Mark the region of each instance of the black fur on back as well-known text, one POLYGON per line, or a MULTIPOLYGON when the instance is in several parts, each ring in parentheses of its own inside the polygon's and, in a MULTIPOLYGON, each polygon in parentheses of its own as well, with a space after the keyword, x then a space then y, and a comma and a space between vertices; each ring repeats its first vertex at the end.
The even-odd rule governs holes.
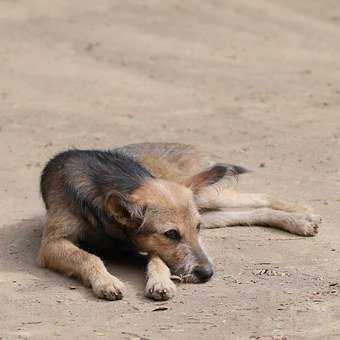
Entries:
POLYGON ((58 195, 60 199, 67 200, 85 219, 94 218, 99 223, 104 223, 107 219, 103 209, 104 200, 109 193, 113 191, 124 197, 135 190, 146 180, 153 178, 150 172, 137 162, 122 152, 112 151, 82 150, 69 150, 59 154, 49 161, 42 173, 40 185, 42 197, 47 209, 49 209, 58 195))

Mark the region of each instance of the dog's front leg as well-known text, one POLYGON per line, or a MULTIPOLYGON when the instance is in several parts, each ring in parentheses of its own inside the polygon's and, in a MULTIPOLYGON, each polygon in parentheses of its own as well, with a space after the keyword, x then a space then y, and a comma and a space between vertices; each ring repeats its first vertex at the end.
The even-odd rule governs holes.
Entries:
POLYGON ((171 274, 169 269, 165 263, 157 256, 150 256, 147 268, 147 282, 145 290, 145 296, 155 300, 167 300, 172 297, 173 297, 176 291, 176 285, 172 281, 170 277, 171 274))
POLYGON ((80 277, 86 286, 91 286, 95 295, 100 298, 111 300, 118 300, 122 298, 123 283, 118 279, 110 274, 106 269, 102 261, 97 256, 90 254, 85 251, 80 249, 70 241, 66 239, 58 239, 47 242, 43 240, 43 244, 40 250, 39 257, 39 261, 42 266, 64 273, 71 276, 80 277))

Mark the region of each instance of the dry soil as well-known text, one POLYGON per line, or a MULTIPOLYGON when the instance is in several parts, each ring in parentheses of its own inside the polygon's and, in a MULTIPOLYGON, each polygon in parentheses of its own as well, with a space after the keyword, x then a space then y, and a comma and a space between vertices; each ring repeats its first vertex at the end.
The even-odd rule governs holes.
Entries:
POLYGON ((0 0, 0 189, 1 193, 0 220, 0 339, 256 339, 340 339, 340 171, 340 7, 337 0, 288 0, 168 1, 0 0), (286 198, 301 200, 311 205, 324 218, 319 235, 314 238, 303 238, 270 229, 244 227, 206 231, 203 238, 215 264, 216 274, 212 281, 203 285, 179 285, 177 296, 169 302, 156 303, 143 298, 143 269, 136 263, 109 262, 108 267, 126 283, 127 291, 124 299, 118 302, 99 301, 77 281, 37 267, 35 260, 40 238, 44 211, 38 189, 39 175, 45 162, 57 152, 70 147, 105 148, 141 141, 173 141, 198 144, 229 162, 243 165, 253 170, 252 174, 242 177, 240 188, 247 191, 275 192, 286 198), (166 310, 152 311, 159 306, 166 306, 166 310))

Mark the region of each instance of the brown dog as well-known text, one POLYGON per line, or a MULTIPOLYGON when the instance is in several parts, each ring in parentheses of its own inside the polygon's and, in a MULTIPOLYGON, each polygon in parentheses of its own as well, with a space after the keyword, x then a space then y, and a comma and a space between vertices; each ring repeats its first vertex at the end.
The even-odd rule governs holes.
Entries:
POLYGON ((166 300, 175 294, 176 287, 170 278, 173 273, 182 281, 196 283, 208 281, 213 275, 212 265, 201 244, 199 232, 201 227, 212 228, 240 225, 262 225, 276 227, 298 235, 312 236, 317 233, 320 219, 310 213, 310 209, 298 204, 286 202, 265 194, 253 194, 239 193, 228 188, 228 178, 247 172, 245 168, 226 164, 218 164, 206 167, 207 158, 194 147, 187 145, 169 143, 157 144, 147 143, 126 146, 112 151, 98 151, 72 150, 61 153, 49 161, 42 174, 41 181, 41 193, 47 209, 47 219, 44 229, 39 256, 39 261, 42 266, 78 277, 88 286, 92 287, 95 295, 101 298, 112 300, 122 299, 123 283, 108 272, 100 258, 79 248, 76 243, 91 238, 94 233, 106 235, 110 238, 127 241, 136 251, 147 255, 148 261, 145 295, 156 300, 166 300))

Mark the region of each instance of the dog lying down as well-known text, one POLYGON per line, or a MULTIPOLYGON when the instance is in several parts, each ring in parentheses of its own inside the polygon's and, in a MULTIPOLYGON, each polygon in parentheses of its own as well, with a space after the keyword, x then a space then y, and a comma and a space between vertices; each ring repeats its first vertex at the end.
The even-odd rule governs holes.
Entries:
POLYGON ((146 143, 130 145, 109 151, 71 150, 59 154, 48 162, 41 175, 41 193, 48 212, 39 253, 39 263, 43 266, 81 279, 86 286, 91 287, 97 297, 110 300, 117 300, 123 297, 123 283, 108 272, 100 258, 79 248, 77 244, 99 234, 129 243, 133 249, 147 257, 147 278, 145 296, 157 300, 167 300, 175 294, 176 287, 172 280, 172 274, 182 282, 199 283, 208 281, 213 275, 212 263, 202 247, 199 231, 203 228, 215 228, 246 225, 255 225, 275 227, 301 236, 314 236, 318 231, 320 218, 312 214, 310 209, 304 205, 284 201, 268 194, 240 193, 230 189, 230 178, 248 172, 243 167, 220 163, 207 167, 211 160, 193 146, 173 143, 146 143))

